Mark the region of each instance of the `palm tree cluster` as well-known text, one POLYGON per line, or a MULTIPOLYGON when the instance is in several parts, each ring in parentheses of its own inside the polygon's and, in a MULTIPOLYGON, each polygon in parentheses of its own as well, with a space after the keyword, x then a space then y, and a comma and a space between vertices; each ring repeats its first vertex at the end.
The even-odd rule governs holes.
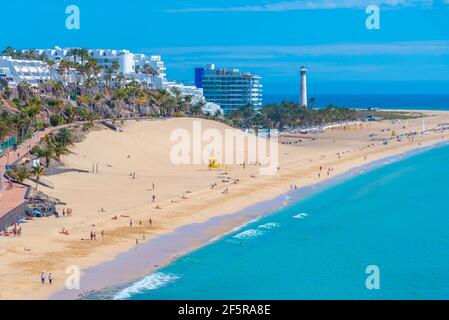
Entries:
POLYGON ((318 109, 308 108, 297 103, 286 101, 279 104, 267 104, 257 111, 249 105, 245 105, 236 110, 232 111, 226 115, 226 119, 232 126, 243 128, 275 128, 281 130, 292 128, 296 128, 316 126, 321 126, 325 124, 335 123, 349 121, 353 121, 361 118, 362 114, 354 109, 338 107, 331 105, 326 108, 318 109))
POLYGON ((40 179, 43 175, 47 175, 44 167, 40 165, 33 166, 30 170, 26 165, 22 164, 21 165, 15 166, 9 169, 7 173, 10 178, 14 181, 22 183, 27 179, 31 177, 35 177, 36 184, 35 188, 37 190, 40 179))
POLYGON ((67 128, 63 128, 55 134, 48 134, 44 139, 43 143, 34 147, 31 151, 31 153, 40 158, 43 158, 45 161, 45 167, 49 168, 51 159, 58 161, 61 161, 61 156, 70 153, 69 147, 73 145, 74 141, 73 134, 71 130, 67 128))
POLYGON ((2 51, 2 55, 6 55, 9 56, 14 59, 23 60, 30 60, 47 61, 48 59, 46 55, 44 54, 38 54, 35 49, 30 49, 26 51, 20 51, 15 49, 11 47, 8 47, 2 51))
POLYGON ((21 164, 23 165, 15 166, 9 170, 8 171, 7 173, 9 177, 18 182, 22 182, 27 179, 31 176, 31 170, 30 172, 26 166, 27 165, 21 164))
POLYGON ((26 164, 22 164, 10 167, 7 174, 11 179, 18 182, 22 182, 32 176, 34 176, 36 180, 36 189, 37 189, 41 176, 46 174, 45 168, 48 168, 52 159, 60 162, 62 156, 70 153, 70 148, 74 143, 74 139, 72 130, 67 128, 63 128, 55 134, 50 134, 45 137, 42 144, 35 146, 31 151, 32 154, 39 158, 43 158, 45 161, 45 167, 39 164, 35 165, 30 168, 26 164))
MULTIPOLYGON (((77 76, 76 79, 78 83, 85 82, 87 87, 93 87, 98 85, 98 78, 102 71, 103 67, 98 64, 96 60, 90 57, 86 51, 87 55, 81 55, 82 59, 79 63, 74 57, 74 61, 64 60, 60 62, 58 66, 57 71, 60 77, 63 82, 67 82, 68 72, 73 69, 75 75, 77 76)), ((76 48, 71 50, 77 50, 76 48)))

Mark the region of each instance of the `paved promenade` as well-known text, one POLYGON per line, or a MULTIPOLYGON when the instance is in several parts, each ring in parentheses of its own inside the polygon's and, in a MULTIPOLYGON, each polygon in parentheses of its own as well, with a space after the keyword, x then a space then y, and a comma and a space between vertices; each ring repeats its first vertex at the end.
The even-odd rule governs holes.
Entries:
POLYGON ((25 141, 18 147, 16 151, 11 151, 0 158, 0 165, 2 184, 2 188, 0 191, 0 220, 5 215, 15 208, 21 205, 25 200, 25 195, 28 187, 15 183, 9 184, 7 180, 3 176, 5 172, 7 164, 13 164, 28 154, 31 149, 41 141, 41 139, 54 130, 56 128, 47 128, 49 129, 35 133, 32 138, 25 141))

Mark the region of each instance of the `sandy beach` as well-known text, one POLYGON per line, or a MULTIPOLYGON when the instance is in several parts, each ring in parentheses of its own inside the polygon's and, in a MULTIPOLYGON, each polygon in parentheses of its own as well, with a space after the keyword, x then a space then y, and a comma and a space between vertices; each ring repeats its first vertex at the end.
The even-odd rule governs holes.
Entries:
MULTIPOLYGON (((415 131, 422 132, 423 119, 409 120, 356 123, 311 134, 286 134, 281 137, 279 147, 279 170, 277 174, 264 176, 259 174, 260 166, 247 164, 224 165, 219 169, 210 169, 205 165, 174 165, 170 159, 170 153, 175 142, 170 141, 170 134, 177 129, 184 129, 191 132, 193 121, 201 121, 202 130, 216 128, 222 132, 229 127, 217 122, 187 118, 177 118, 165 120, 127 121, 120 125, 122 130, 118 132, 102 127, 92 130, 83 141, 73 146, 72 153, 62 158, 65 167, 89 172, 68 172, 42 177, 52 188, 38 186, 41 191, 66 203, 58 208, 60 213, 65 208, 72 208, 73 215, 38 219, 22 224, 22 237, 0 237, 0 288, 0 299, 45 299, 64 289, 67 266, 76 265, 82 270, 113 259, 118 255, 144 242, 150 242, 158 236, 168 234, 181 227, 237 212, 256 203, 272 199, 286 192, 294 185, 300 188, 319 182, 371 162, 415 149, 449 140, 449 132, 432 132, 449 124, 449 112, 435 111, 421 111, 427 115, 424 122, 426 134, 417 134, 413 140, 402 137, 393 139, 393 132, 398 135, 415 131), (41 271, 53 273, 55 277, 53 286, 40 284, 41 271), (97 240, 90 240, 90 231, 96 231, 97 240), (69 231, 68 236, 59 232, 64 228, 69 231), (387 145, 382 142, 385 138, 391 139, 387 145)), ((230 230, 242 219, 216 227, 212 237, 230 230)), ((174 257, 182 252, 173 252, 174 257)))

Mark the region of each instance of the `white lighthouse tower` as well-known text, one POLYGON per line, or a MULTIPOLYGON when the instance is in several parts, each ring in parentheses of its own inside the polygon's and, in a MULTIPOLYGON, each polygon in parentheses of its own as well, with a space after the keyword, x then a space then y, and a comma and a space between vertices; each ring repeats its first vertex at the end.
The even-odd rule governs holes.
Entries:
POLYGON ((307 94, 307 70, 303 65, 300 70, 300 104, 307 107, 308 103, 307 94))

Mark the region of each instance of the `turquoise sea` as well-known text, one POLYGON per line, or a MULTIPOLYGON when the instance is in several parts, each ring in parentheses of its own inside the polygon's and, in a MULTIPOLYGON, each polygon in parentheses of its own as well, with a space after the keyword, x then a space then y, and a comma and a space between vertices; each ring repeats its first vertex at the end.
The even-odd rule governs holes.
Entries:
MULTIPOLYGON (((449 299, 449 146, 445 145, 397 160, 383 160, 382 165, 324 187, 319 191, 300 200, 293 201, 274 213, 252 222, 172 263, 159 271, 140 280, 117 289, 113 295, 115 299, 449 299), (365 285, 367 277, 366 268, 372 265, 379 267, 379 290, 368 290, 365 285)), ((296 195, 292 192, 285 196, 293 199, 296 195)))

